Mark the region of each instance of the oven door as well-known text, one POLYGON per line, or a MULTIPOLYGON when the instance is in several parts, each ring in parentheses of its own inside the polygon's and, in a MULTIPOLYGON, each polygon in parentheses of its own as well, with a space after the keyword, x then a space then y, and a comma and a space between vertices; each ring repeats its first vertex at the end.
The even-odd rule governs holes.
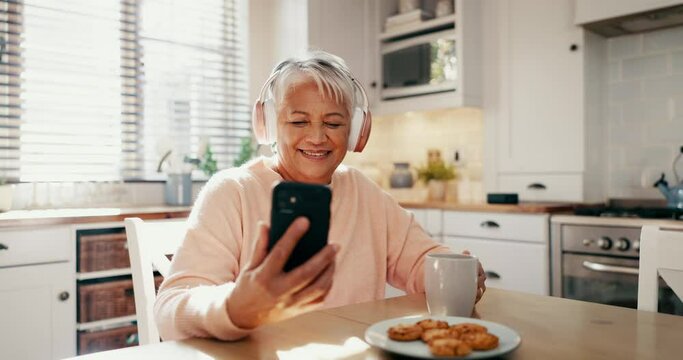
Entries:
MULTIPOLYGON (((638 259, 630 259, 594 256, 564 253, 563 257, 562 296, 566 298, 632 308, 637 308, 638 286, 638 259)), ((660 278, 659 304, 659 312, 683 315, 683 304, 666 284, 660 278)))

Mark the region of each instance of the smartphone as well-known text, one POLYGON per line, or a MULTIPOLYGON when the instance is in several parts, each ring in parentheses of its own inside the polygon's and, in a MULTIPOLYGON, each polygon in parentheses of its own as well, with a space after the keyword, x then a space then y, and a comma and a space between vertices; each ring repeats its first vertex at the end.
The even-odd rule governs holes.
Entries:
POLYGON ((310 223, 308 230, 297 243, 283 269, 286 273, 304 263, 323 248, 325 247, 328 241, 328 237, 330 218, 331 191, 327 186, 321 185, 292 182, 282 182, 274 187, 272 199, 271 220, 268 249, 270 251, 295 219, 299 217, 307 217, 310 223))

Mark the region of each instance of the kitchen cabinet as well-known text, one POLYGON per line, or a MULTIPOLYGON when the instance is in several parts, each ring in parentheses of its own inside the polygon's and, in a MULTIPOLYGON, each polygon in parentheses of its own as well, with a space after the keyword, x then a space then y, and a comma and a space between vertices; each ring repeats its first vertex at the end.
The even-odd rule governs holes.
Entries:
MULTIPOLYGON (((480 0, 454 0, 454 14, 424 21, 412 28, 403 26, 399 31, 385 29, 385 22, 387 18, 399 13, 399 0, 374 0, 375 11, 375 20, 372 24, 375 28, 375 44, 371 62, 375 65, 373 73, 374 78, 373 82, 379 85, 373 89, 373 96, 376 100, 376 105, 373 109, 375 115, 382 115, 414 111, 419 111, 468 106, 481 107, 482 97, 482 88, 481 43, 482 39, 481 4, 480 0), (398 40, 407 40, 418 36, 436 32, 441 31, 452 34, 455 38, 455 48, 457 63, 457 77, 454 91, 450 91, 431 94, 408 96, 401 98, 386 100, 381 96, 383 80, 382 57, 382 48, 390 46, 398 40)), ((424 2, 422 6, 427 6, 428 2, 424 2)))
POLYGON ((602 0, 598 1, 592 0, 576 0, 575 13, 575 24, 583 24, 625 16, 637 13, 683 4, 682 0, 602 0))
POLYGON ((73 251, 69 229, 65 226, 37 229, 6 230, 0 231, 0 310, 0 351, 3 359, 59 359, 76 355, 76 339, 75 335, 76 317, 73 251))
POLYGON ((309 48, 325 50, 343 58, 351 71, 365 89, 371 104, 375 103, 375 93, 373 89, 375 60, 370 54, 374 54, 376 46, 375 15, 375 7, 372 1, 358 0, 308 0, 308 18, 307 41, 309 48))
POLYGON ((498 191, 519 193, 522 201, 603 201, 603 182, 606 157, 602 139, 603 123, 601 104, 603 78, 605 40, 575 25, 572 16, 574 3, 570 0, 502 0, 487 3, 484 25, 492 27, 485 40, 490 43, 486 50, 487 64, 493 70, 487 80, 485 123, 494 129, 485 131, 493 140, 488 150, 493 152, 494 181, 488 185, 498 191))
POLYGON ((444 211, 444 244, 457 253, 468 250, 480 259, 488 275, 487 286, 542 295, 549 295, 549 257, 548 253, 549 233, 549 214, 514 214, 444 211))

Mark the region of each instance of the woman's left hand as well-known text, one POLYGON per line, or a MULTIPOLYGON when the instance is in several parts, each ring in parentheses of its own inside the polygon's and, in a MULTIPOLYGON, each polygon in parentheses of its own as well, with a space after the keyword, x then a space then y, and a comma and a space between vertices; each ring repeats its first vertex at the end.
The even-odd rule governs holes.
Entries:
MULTIPOLYGON (((486 274, 480 261, 478 260, 477 259, 478 266, 477 287, 477 294, 475 302, 479 302, 483 295, 486 290, 486 287, 485 282, 487 278, 486 274)), ((466 250, 462 253, 466 255, 471 255, 471 253, 467 250, 466 250)))

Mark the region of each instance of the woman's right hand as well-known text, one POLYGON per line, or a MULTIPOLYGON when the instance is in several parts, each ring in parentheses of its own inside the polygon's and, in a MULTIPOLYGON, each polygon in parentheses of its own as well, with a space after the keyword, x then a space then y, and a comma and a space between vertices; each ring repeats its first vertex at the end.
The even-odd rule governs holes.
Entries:
POLYGON ((310 220, 302 217, 295 220, 269 253, 268 249, 268 226, 262 223, 258 225, 257 237, 251 260, 238 276, 235 287, 228 299, 226 307, 231 320, 237 326, 244 329, 251 329, 261 325, 285 319, 309 311, 321 303, 331 288, 338 246, 330 243, 305 263, 287 273, 283 272, 283 267, 295 246, 308 229, 310 220))

